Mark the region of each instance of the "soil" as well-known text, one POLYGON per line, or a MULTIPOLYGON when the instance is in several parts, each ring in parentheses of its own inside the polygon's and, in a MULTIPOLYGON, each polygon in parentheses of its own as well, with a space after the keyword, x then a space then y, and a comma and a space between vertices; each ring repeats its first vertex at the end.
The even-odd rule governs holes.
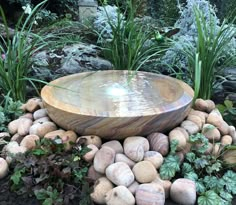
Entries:
POLYGON ((10 191, 9 186, 9 180, 10 176, 9 176, 1 180, 0 181, 0 205, 40 205, 39 201, 34 197, 30 197, 26 194, 22 195, 18 195, 15 193, 10 191))

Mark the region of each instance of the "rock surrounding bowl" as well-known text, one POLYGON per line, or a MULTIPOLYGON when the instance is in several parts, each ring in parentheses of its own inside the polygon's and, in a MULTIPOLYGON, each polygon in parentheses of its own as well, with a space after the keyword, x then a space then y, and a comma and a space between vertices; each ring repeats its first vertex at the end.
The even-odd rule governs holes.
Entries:
POLYGON ((42 89, 41 94, 45 106, 51 119, 61 127, 67 130, 73 130, 82 135, 97 135, 103 138, 110 139, 122 139, 131 136, 145 136, 154 132, 164 132, 173 128, 182 122, 187 115, 190 109, 193 96, 193 90, 185 83, 176 79, 167 76, 144 72, 138 72, 132 75, 127 71, 119 71, 112 70, 108 71, 88 72, 66 76, 53 81, 42 89))

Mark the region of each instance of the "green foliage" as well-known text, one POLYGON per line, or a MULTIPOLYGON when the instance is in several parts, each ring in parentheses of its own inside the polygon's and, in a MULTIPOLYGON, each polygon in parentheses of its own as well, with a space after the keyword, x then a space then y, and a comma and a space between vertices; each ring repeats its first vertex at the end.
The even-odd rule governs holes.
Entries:
POLYGON ((161 167, 160 168, 160 175, 162 179, 168 180, 172 179, 175 175, 180 169, 180 160, 178 156, 176 155, 175 154, 176 149, 178 144, 178 142, 177 140, 173 140, 172 142, 171 140, 171 146, 170 144, 171 150, 167 157, 165 158, 163 163, 161 167))
POLYGON ((200 133, 196 133, 198 134, 192 135, 189 137, 189 142, 193 144, 194 145, 197 145, 198 144, 202 146, 193 146, 192 149, 192 150, 196 151, 196 152, 201 154, 205 152, 207 150, 208 146, 209 142, 208 144, 208 139, 202 134, 200 133))
POLYGON ((193 102, 196 102, 194 101, 198 98, 199 94, 201 85, 201 71, 202 73, 201 67, 202 63, 199 59, 199 53, 197 53, 195 57, 195 61, 194 74, 193 73, 194 77, 194 98, 193 102))
POLYGON ((168 180, 172 179, 175 175, 180 169, 179 161, 179 157, 178 156, 168 155, 164 160, 164 162, 160 169, 160 175, 162 179, 168 180))
POLYGON ((15 119, 20 116, 23 112, 20 107, 21 107, 22 103, 20 101, 16 101, 16 102, 12 100, 13 99, 8 96, 4 96, 4 98, 0 106, 0 131, 7 131, 7 124, 11 121, 15 119))
POLYGON ((24 174, 26 170, 25 168, 20 168, 22 169, 16 169, 12 175, 10 179, 13 183, 12 188, 11 186, 12 190, 14 190, 20 187, 21 184, 22 186, 22 179, 21 179, 23 174, 24 174))
POLYGON ((53 189, 53 187, 49 186, 48 185, 47 189, 45 189, 35 190, 34 193, 37 199, 41 201, 42 201, 42 205, 45 205, 62 204, 63 200, 60 198, 60 194, 58 193, 57 189, 53 189))
POLYGON ((220 202, 219 197, 214 191, 210 190, 201 195, 198 199, 198 204, 201 205, 217 205, 221 204, 218 202, 220 202))
POLYGON ((231 125, 235 125, 236 121, 236 108, 233 103, 232 101, 226 99, 224 102, 224 104, 218 104, 216 107, 218 108, 222 115, 224 119, 227 123, 231 125))
POLYGON ((134 18, 136 9, 131 0, 127 0, 128 5, 126 10, 129 11, 125 20, 118 8, 118 18, 115 25, 111 18, 107 13, 108 22, 112 30, 112 39, 102 39, 100 40, 104 57, 109 60, 114 65, 114 69, 121 70, 137 71, 149 60, 160 57, 166 50, 168 46, 167 39, 164 44, 156 41, 151 41, 152 36, 153 38, 154 33, 148 29, 143 29, 143 26, 137 23, 134 18))
POLYGON ((0 34, 1 43, 0 44, 0 54, 4 56, 0 58, 0 85, 1 91, 4 95, 8 95, 15 101, 19 100, 23 102, 25 101, 26 89, 26 82, 29 69, 31 63, 31 59, 32 55, 42 48, 45 44, 42 38, 32 33, 32 28, 34 24, 35 20, 35 15, 37 11, 47 1, 45 0, 36 6, 26 18, 24 21, 24 13, 19 19, 15 28, 13 36, 10 36, 6 19, 2 8, 0 8, 0 13, 2 17, 5 28, 6 38, 0 34))
POLYGON ((36 147, 33 151, 32 149, 32 154, 36 156, 40 156, 47 155, 55 153, 60 153, 64 150, 65 146, 62 142, 61 138, 57 137, 53 140, 47 139, 48 138, 43 138, 39 141, 36 141, 36 147))
POLYGON ((198 35, 196 42, 197 47, 195 48, 191 42, 187 43, 184 47, 184 52, 188 59, 189 66, 191 75, 195 85, 196 75, 200 85, 198 98, 209 99, 211 98, 216 76, 218 72, 222 69, 225 64, 235 63, 235 56, 232 56, 232 58, 224 59, 225 50, 235 36, 236 32, 235 26, 229 23, 227 25, 225 20, 221 25, 219 29, 216 21, 215 23, 212 17, 209 24, 205 19, 202 12, 198 8, 194 8, 197 31, 198 35), (201 72, 198 72, 199 70, 198 66, 196 66, 196 63, 201 63, 201 72), (199 55, 198 62, 197 62, 196 58, 196 54, 199 55), (218 66, 219 61, 221 61, 221 67, 218 66))
MULTIPOLYGON (((38 200, 42 201, 42 204, 48 205, 57 204, 68 204, 69 200, 78 197, 80 198, 82 188, 87 193, 91 191, 88 188, 88 183, 85 179, 88 169, 88 164, 82 160, 82 156, 90 149, 82 144, 74 144, 72 150, 68 151, 65 151, 63 143, 59 138, 52 140, 44 138, 36 142, 36 149, 28 152, 24 155, 17 155, 11 165, 14 169, 11 179, 12 183, 12 189, 19 194, 26 193, 30 195, 35 194, 38 200)), ((88 205, 91 204, 88 199, 84 199, 84 205, 88 205)))
MULTIPOLYGON (((234 195, 236 194, 236 173, 231 170, 225 170, 224 162, 222 161, 221 154, 226 150, 234 150, 236 146, 227 146, 221 149, 220 153, 216 156, 205 152, 208 148, 209 144, 208 140, 205 136, 200 133, 198 133, 189 137, 189 143, 192 144, 190 152, 187 153, 182 164, 180 164, 178 156, 175 154, 176 148, 178 144, 174 141, 170 143, 171 151, 169 155, 164 159, 164 162, 160 168, 160 175, 162 179, 174 180, 177 176, 179 178, 181 177, 189 179, 195 182, 197 192, 199 196, 198 199, 198 204, 205 205, 211 204, 215 204, 224 205, 222 204, 230 205, 234 195)), ((209 129, 213 129, 210 126, 209 129)))

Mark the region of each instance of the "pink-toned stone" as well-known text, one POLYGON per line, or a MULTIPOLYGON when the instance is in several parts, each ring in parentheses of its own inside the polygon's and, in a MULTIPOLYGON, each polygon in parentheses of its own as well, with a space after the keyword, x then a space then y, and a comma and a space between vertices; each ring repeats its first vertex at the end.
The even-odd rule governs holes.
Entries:
POLYGON ((172 185, 170 191, 170 195, 172 200, 177 203, 184 205, 194 205, 196 201, 196 189, 195 182, 189 179, 180 178, 176 180, 175 180, 172 185))
POLYGON ((115 156, 115 152, 112 148, 108 147, 102 147, 101 149, 96 152, 94 159, 94 169, 98 172, 102 174, 104 174, 107 167, 112 164, 114 163, 115 156))
POLYGON ((123 153, 123 148, 121 144, 118 140, 112 140, 107 142, 103 144, 102 143, 102 147, 107 146, 113 149, 115 149, 113 150, 117 153, 115 154, 119 153, 123 153))
POLYGON ((148 184, 143 184, 139 185, 139 186, 136 191, 135 195, 136 203, 138 205, 164 205, 165 203, 165 193, 163 188, 161 185, 152 183, 146 183, 148 184))
POLYGON ((112 164, 107 167, 105 172, 108 179, 116 185, 121 185, 127 187, 133 183, 134 181, 134 175, 131 170, 129 166, 126 163, 122 162, 118 162, 113 164, 112 164))
POLYGON ((150 150, 158 152, 162 154, 162 156, 166 156, 169 152, 169 143, 168 136, 165 135, 161 133, 153 133, 149 135, 148 135, 147 139, 148 139, 150 146, 150 150))

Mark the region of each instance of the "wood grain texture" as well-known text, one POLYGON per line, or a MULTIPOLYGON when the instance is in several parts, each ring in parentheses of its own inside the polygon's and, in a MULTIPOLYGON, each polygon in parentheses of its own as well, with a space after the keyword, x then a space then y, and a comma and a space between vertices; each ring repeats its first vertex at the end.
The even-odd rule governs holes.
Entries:
POLYGON ((193 91, 188 85, 183 82, 167 76, 144 72, 139 71, 130 78, 130 76, 127 71, 116 71, 112 70, 110 71, 87 72, 63 77, 53 81, 42 89, 41 94, 45 106, 51 119, 61 127, 68 130, 70 129, 74 130, 81 135, 97 135, 103 138, 112 139, 122 139, 129 136, 139 135, 144 136, 157 131, 162 132, 166 131, 176 126, 185 118, 189 111, 193 97, 193 91))

